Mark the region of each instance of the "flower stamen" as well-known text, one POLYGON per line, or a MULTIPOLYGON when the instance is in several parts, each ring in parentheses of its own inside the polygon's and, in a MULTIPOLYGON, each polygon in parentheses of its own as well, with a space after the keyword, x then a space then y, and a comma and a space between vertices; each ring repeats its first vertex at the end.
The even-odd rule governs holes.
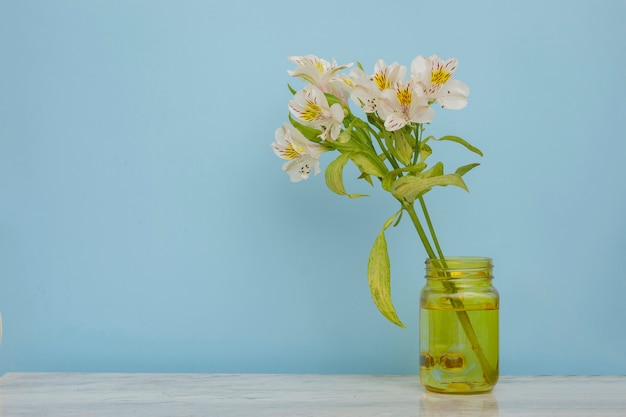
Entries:
POLYGON ((311 122, 319 119, 322 114, 322 110, 320 106, 313 101, 307 100, 306 103, 306 108, 302 112, 300 116, 301 119, 308 122, 311 122))
POLYGON ((388 78, 384 72, 378 72, 373 75, 373 79, 378 87, 380 91, 390 88, 390 82, 388 78))
POLYGON ((406 88, 398 89, 396 95, 400 104, 403 106, 408 107, 411 105, 412 97, 412 93, 408 87, 404 87, 406 88))
POLYGON ((432 71, 431 76, 431 84, 436 85, 442 85, 446 83, 450 78, 452 75, 452 73, 443 68, 436 68, 438 69, 432 71))

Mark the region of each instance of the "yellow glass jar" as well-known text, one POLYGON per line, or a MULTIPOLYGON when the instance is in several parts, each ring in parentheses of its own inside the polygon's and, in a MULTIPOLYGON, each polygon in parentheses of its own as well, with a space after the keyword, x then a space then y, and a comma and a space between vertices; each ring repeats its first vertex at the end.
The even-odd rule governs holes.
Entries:
POLYGON ((450 257, 443 260, 427 259, 426 264, 426 283, 421 292, 420 303, 420 380, 427 390, 444 393, 475 393, 491 391, 497 382, 499 374, 499 294, 492 284, 492 273, 493 265, 490 258, 474 257, 450 257))

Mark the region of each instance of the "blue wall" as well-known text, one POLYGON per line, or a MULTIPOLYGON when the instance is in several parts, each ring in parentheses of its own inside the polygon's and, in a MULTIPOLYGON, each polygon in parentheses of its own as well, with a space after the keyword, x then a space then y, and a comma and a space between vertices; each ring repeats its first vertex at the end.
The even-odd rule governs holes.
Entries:
POLYGON ((370 72, 377 58, 408 65, 417 54, 459 58, 457 74, 471 89, 468 108, 458 112, 438 112, 430 133, 462 135, 486 152, 481 166, 466 177, 471 193, 445 188, 432 191, 428 200, 445 252, 494 257, 497 289, 501 292, 501 371, 506 374, 626 374, 626 242, 625 127, 626 3, 622 1, 397 1, 391 2, 322 0, 311 2, 234 0, 217 5, 207 1, 16 1, 0 0, 0 306, 5 332, 0 351, 0 371, 38 371, 415 373, 417 369, 418 293, 423 283, 423 250, 408 221, 389 231, 394 301, 407 330, 398 329, 380 316, 371 302, 365 272, 369 249, 381 225, 397 208, 390 197, 354 180, 346 181, 349 191, 371 193, 371 198, 350 200, 331 193, 320 176, 292 185, 270 147, 275 129, 287 119, 289 55, 313 54, 344 63, 360 61, 370 72))

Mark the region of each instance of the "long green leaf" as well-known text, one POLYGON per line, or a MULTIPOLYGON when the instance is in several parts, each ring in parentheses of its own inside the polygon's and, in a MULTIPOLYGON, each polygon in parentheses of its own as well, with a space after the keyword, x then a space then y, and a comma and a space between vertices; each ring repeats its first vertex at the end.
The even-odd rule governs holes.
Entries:
POLYGON ((363 173, 375 176, 376 177, 382 178, 385 174, 387 172, 387 168, 377 155, 373 155, 369 153, 363 152, 354 152, 349 155, 351 159, 354 163, 361 171, 363 173))
POLYGON ((419 162, 418 164, 392 170, 385 174, 382 181, 382 188, 387 191, 390 191, 393 183, 402 173, 407 172, 414 174, 419 173, 428 166, 424 162, 419 162))
POLYGON ((434 177, 420 178, 413 176, 405 176, 400 178, 393 183, 391 191, 396 198, 413 203, 417 197, 425 193, 435 186, 443 186, 454 185, 469 191, 465 183, 460 175, 455 173, 453 174, 447 174, 434 177))
POLYGON ((465 165, 458 168, 457 169, 455 172, 457 174, 461 176, 465 175, 468 172, 474 168, 480 165, 479 163, 474 163, 466 165, 465 165))
POLYGON ((475 147, 465 140, 464 139, 457 136, 448 135, 442 137, 436 140, 443 141, 450 141, 458 143, 462 145, 468 149, 469 150, 483 157, 483 153, 479 149, 475 147))
POLYGON ((405 326, 398 317, 391 298, 391 286, 390 261, 384 232, 394 221, 400 212, 396 212, 392 217, 388 219, 375 240, 370 253, 368 264, 368 281, 372 298, 380 313, 390 321, 400 327, 405 328, 405 326))
POLYGON ((349 159, 349 154, 340 154, 337 158, 328 165, 325 170, 325 177, 326 183, 329 189, 334 192, 340 195, 347 195, 343 182, 343 170, 345 166, 349 159))
POLYGON ((350 154, 345 153, 341 154, 325 168, 325 176, 326 184, 330 190, 340 195, 345 195, 351 198, 365 197, 365 194, 348 194, 345 189, 343 182, 343 170, 349 159, 350 154))

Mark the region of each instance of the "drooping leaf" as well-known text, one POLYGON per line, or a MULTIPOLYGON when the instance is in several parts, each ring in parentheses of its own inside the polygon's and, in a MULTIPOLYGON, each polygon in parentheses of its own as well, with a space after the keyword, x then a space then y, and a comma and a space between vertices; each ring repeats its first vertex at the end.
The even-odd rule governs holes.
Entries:
POLYGON ((288 88, 293 95, 294 95, 298 92, 289 84, 287 84, 288 88))
POLYGON ((474 168, 480 165, 479 163, 474 163, 466 165, 465 165, 458 168, 457 169, 455 172, 457 174, 461 176, 465 175, 468 172, 474 168))
POLYGON ((375 240, 370 253, 368 264, 368 281, 372 298, 376 306, 382 315, 390 321, 400 327, 405 328, 405 326, 398 317, 393 304, 391 296, 391 280, 390 263, 384 231, 391 225, 398 216, 399 211, 389 218, 385 223, 375 240))
POLYGON ((468 189, 461 176, 455 173, 425 178, 421 178, 413 176, 405 176, 400 178, 393 183, 391 190, 392 194, 397 198, 401 200, 405 200, 411 203, 421 195, 427 192, 435 186, 445 186, 452 185, 457 186, 467 191, 468 189))
POLYGON ((347 195, 343 182, 343 170, 345 166, 349 159, 349 154, 340 154, 335 160, 328 164, 325 170, 325 177, 326 183, 329 189, 334 192, 340 195, 347 195))
POLYGON ((468 149, 469 150, 481 156, 483 156, 483 155, 482 151, 481 151, 462 138, 458 137, 459 136, 446 135, 436 140, 443 141, 450 141, 458 143, 462 145, 468 149))
POLYGON ((351 198, 355 198, 368 196, 364 194, 348 194, 345 189, 343 182, 343 171, 345 166, 349 159, 349 154, 345 153, 342 153, 326 167, 325 176, 326 184, 330 190, 340 195, 345 195, 351 198))

